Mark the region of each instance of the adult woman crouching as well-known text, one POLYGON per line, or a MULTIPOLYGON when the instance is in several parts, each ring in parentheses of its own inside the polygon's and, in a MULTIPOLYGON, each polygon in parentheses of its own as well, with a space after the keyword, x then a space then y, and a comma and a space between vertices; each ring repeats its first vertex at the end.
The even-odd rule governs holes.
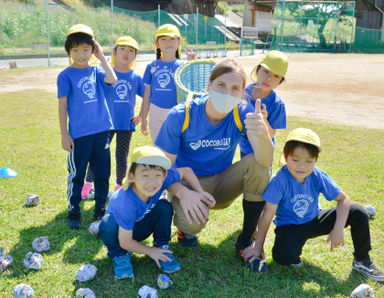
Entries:
POLYGON ((178 240, 181 245, 190 247, 197 246, 198 242, 196 234, 202 230, 206 224, 209 216, 209 209, 223 209, 231 205, 238 196, 243 192, 243 204, 244 216, 243 229, 236 243, 236 249, 240 254, 250 243, 251 237, 256 228, 264 203, 261 197, 269 181, 269 167, 272 162, 274 147, 263 119, 260 108, 260 99, 256 103, 255 108, 242 100, 246 80, 246 76, 241 66, 235 60, 227 59, 214 67, 210 76, 208 86, 208 94, 194 100, 187 104, 179 104, 170 111, 155 142, 157 146, 161 148, 171 160, 175 167, 192 167, 202 187, 201 192, 191 191, 186 183, 176 183, 169 188, 173 194, 172 203, 175 213, 174 222, 178 229, 178 240), (232 165, 233 158, 238 144, 242 135, 246 135, 250 142, 254 152, 232 165))

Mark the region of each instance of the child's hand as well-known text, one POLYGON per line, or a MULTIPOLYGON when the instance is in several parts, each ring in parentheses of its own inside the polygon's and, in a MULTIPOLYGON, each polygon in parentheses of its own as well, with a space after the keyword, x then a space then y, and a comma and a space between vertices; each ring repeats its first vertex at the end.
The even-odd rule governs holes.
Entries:
POLYGON ((184 50, 185 54, 186 52, 187 58, 188 61, 196 59, 197 55, 194 51, 193 53, 192 47, 191 45, 189 50, 188 52, 185 48, 184 50))
POLYGON ((94 56, 100 60, 104 58, 104 55, 102 49, 100 45, 96 40, 95 42, 95 46, 94 53, 92 54, 96 55, 94 56))
POLYGON ((139 115, 135 117, 131 117, 132 122, 134 125, 138 125, 142 120, 142 117, 139 113, 139 115))
POLYGON ((65 151, 72 152, 73 148, 74 148, 74 144, 73 140, 69 134, 65 134, 67 135, 62 135, 61 140, 62 147, 65 151))
POLYGON ((251 245, 245 248, 242 254, 242 257, 249 260, 249 262, 253 262, 256 258, 260 257, 263 259, 265 259, 265 255, 263 247, 257 246, 254 240, 251 245))
POLYGON ((331 242, 331 246, 330 250, 333 251, 333 249, 339 246, 344 246, 344 230, 342 229, 336 229, 334 228, 330 233, 327 240, 327 243, 331 242))
POLYGON ((164 254, 167 253, 171 253, 172 255, 172 251, 159 248, 154 246, 155 247, 151 247, 150 253, 147 255, 154 260, 159 268, 161 268, 159 261, 170 262, 172 261, 169 257, 164 254))
POLYGON ((142 134, 146 136, 147 134, 148 136, 147 125, 147 120, 145 119, 143 119, 141 124, 141 128, 142 134))

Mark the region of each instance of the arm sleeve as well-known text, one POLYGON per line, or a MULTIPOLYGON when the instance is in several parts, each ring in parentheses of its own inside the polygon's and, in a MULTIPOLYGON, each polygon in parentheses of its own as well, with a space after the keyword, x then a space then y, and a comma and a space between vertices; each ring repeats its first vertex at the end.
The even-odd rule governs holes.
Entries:
POLYGON ((151 83, 152 79, 152 76, 150 72, 151 68, 151 64, 148 64, 146 68, 144 73, 143 80, 145 84, 151 84, 152 82, 151 83))
POLYGON ((99 84, 101 84, 101 86, 110 86, 113 84, 109 84, 105 83, 105 76, 106 76, 105 72, 103 68, 99 66, 96 66, 97 82, 99 84))
POLYGON ((318 180, 320 191, 328 201, 332 201, 333 200, 340 194, 341 190, 339 186, 333 181, 329 175, 322 170, 318 169, 319 171, 318 180))
POLYGON ((180 105, 184 105, 184 109, 176 109, 179 105, 171 109, 166 118, 155 141, 155 145, 159 147, 165 151, 171 154, 178 155, 180 147, 182 137, 181 132, 185 117, 185 106, 186 105, 182 104, 180 105))
POLYGON ((140 96, 141 97, 145 96, 144 95, 145 89, 145 84, 143 78, 139 75, 137 75, 137 87, 136 94, 140 96))
POLYGON ((167 189, 170 185, 176 182, 180 181, 180 173, 175 169, 177 168, 172 168, 167 171, 167 175, 166 178, 163 183, 163 189, 167 189))
POLYGON ((284 193, 284 189, 283 185, 276 176, 274 176, 269 183, 265 191, 261 197, 266 201, 272 204, 277 205, 278 205, 281 200, 283 197, 284 193))
POLYGON ((268 112, 268 115, 267 119, 270 125, 273 129, 285 129, 286 127, 286 112, 285 105, 282 101, 277 103, 275 108, 268 112))
POLYGON ((58 77, 57 80, 58 98, 63 97, 68 97, 71 91, 71 85, 69 80, 66 74, 62 72, 61 72, 58 77))

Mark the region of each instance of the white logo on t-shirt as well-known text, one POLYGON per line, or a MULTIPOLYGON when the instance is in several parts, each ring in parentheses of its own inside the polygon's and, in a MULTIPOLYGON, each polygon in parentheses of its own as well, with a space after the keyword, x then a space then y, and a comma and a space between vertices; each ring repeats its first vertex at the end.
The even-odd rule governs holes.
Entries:
POLYGON ((125 84, 119 84, 116 88, 116 93, 120 99, 122 99, 126 98, 128 91, 127 85, 125 84))
POLYGON ((190 146, 193 150, 196 150, 200 148, 201 144, 201 140, 200 140, 196 142, 192 142, 191 141, 190 146))
POLYGON ((83 93, 87 95, 89 99, 94 99, 96 93, 96 89, 95 80, 90 77, 84 77, 80 79, 77 85, 77 87, 82 89, 83 93))
POLYGON ((308 209, 309 204, 307 200, 297 200, 293 207, 293 210, 298 217, 303 218, 306 213, 308 209))
POLYGON ((158 79, 158 82, 161 88, 165 88, 170 82, 170 75, 167 73, 163 73, 159 75, 157 79, 158 79))
POLYGON ((214 150, 228 150, 231 146, 231 138, 220 138, 222 139, 210 140, 199 140, 196 142, 192 142, 188 145, 194 150, 198 150, 200 147, 204 148, 213 147, 214 150))

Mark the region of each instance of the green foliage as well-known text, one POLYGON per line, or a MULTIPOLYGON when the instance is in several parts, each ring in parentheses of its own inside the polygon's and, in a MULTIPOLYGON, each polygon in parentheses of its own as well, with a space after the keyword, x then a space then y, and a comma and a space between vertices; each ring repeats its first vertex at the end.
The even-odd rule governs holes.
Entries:
MULTIPOLYGON (((134 279, 119 281, 114 279, 112 265, 101 240, 92 236, 87 229, 92 220, 94 201, 83 202, 83 223, 80 231, 70 231, 66 225, 67 204, 66 193, 67 184, 66 153, 61 149, 58 123, 56 94, 34 89, 16 92, 0 93, 0 137, 3 143, 0 147, 1 167, 10 167, 19 173, 16 178, 0 179, 0 246, 5 248, 5 253, 11 253, 14 263, 0 275, 0 297, 11 297, 14 286, 20 283, 29 284, 35 289, 35 297, 74 297, 76 290, 82 287, 88 287, 95 291, 97 297, 135 297, 139 288, 145 284, 157 289, 156 281, 159 271, 153 261, 144 256, 133 254, 134 279), (52 248, 43 254, 44 264, 42 270, 34 271, 25 268, 21 262, 27 252, 32 250, 31 243, 37 237, 46 235, 49 239, 52 248), (87 262, 99 268, 95 279, 86 283, 77 282, 74 277, 79 267, 87 262), (31 208, 24 206, 27 193, 36 193, 42 198, 38 206, 31 208)), ((181 263, 182 270, 170 276, 174 284, 169 290, 158 290, 160 297, 348 297, 352 290, 361 283, 367 283, 374 288, 376 297, 384 297, 384 287, 380 284, 363 278, 351 269, 353 246, 348 228, 345 232, 345 245, 330 253, 325 236, 309 240, 303 251, 302 258, 304 265, 300 270, 277 265, 272 259, 271 252, 274 237, 273 226, 269 231, 265 246, 266 259, 271 271, 265 274, 255 274, 247 270, 235 253, 234 243, 241 229, 242 217, 241 198, 225 210, 212 211, 207 226, 199 235, 200 246, 195 249, 186 249, 177 245, 176 228, 172 227, 171 247, 176 259, 181 263)), ((384 131, 337 125, 315 119, 288 117, 289 131, 279 130, 273 170, 278 171, 278 162, 287 133, 295 127, 306 127, 314 130, 321 136, 322 148, 318 163, 351 198, 355 203, 375 205, 378 215, 370 223, 373 248, 371 254, 379 268, 384 269, 382 253, 384 249, 384 206, 382 202, 384 195, 383 173, 384 155, 384 131)), ((15 75, 26 71, 38 77, 39 69, 0 71, 0 79, 6 82, 15 79, 15 75)), ((150 138, 142 136, 139 127, 133 135, 131 150, 139 145, 150 144, 150 138)), ((321 203, 324 208, 336 205, 322 199, 321 203)), ((113 164, 111 183, 115 181, 115 169, 113 164)), ((111 146, 114 157, 115 141, 111 146)), ((150 246, 153 240, 149 239, 145 243, 150 246)))
MULTIPOLYGON (((46 9, 44 5, 30 5, 11 3, 0 3, 0 50, 7 48, 27 48, 34 44, 47 43, 46 9)), ((96 38, 102 45, 107 46, 111 43, 110 9, 106 8, 86 9, 88 8, 78 8, 74 10, 57 6, 50 7, 49 15, 50 41, 50 45, 54 47, 63 47, 65 42, 66 34, 69 27, 77 23, 84 23, 90 26, 93 30, 96 38)), ((114 18, 113 39, 116 40, 119 36, 126 35, 130 35, 136 39, 142 48, 153 48, 153 35, 156 28, 153 22, 144 21, 138 18, 128 16, 123 13, 115 13, 114 18)))
POLYGON ((219 1, 217 4, 218 9, 223 13, 226 11, 226 12, 231 11, 236 13, 237 12, 244 12, 245 8, 245 6, 243 5, 238 5, 230 4, 226 2, 222 1, 219 1))

